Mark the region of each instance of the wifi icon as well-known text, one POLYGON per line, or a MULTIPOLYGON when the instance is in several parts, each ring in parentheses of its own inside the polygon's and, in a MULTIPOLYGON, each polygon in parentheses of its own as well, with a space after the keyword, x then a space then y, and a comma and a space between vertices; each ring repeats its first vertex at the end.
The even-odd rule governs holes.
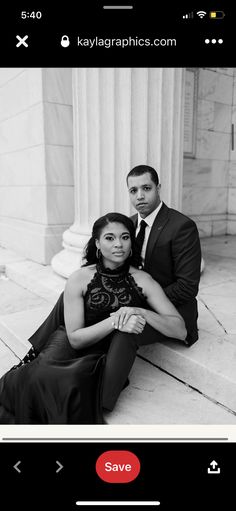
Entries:
POLYGON ((204 11, 197 11, 197 13, 196 13, 201 19, 205 17, 207 13, 204 11))

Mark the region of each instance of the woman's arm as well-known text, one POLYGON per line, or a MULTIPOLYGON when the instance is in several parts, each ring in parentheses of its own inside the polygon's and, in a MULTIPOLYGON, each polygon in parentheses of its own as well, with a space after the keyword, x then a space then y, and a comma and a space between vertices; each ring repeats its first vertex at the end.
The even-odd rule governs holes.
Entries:
POLYGON ((147 323, 155 329, 167 336, 183 340, 186 338, 187 333, 183 319, 174 306, 167 297, 161 287, 147 272, 140 271, 135 274, 135 279, 138 285, 142 288, 148 303, 153 310, 150 310, 138 307, 122 307, 113 315, 114 321, 117 328, 122 329, 122 326, 126 324, 130 316, 135 314, 143 317, 147 323))
POLYGON ((65 288, 64 297, 64 304, 65 324, 68 338, 71 345, 74 349, 80 349, 94 344, 98 342, 114 330, 115 326, 112 317, 110 317, 94 325, 87 327, 84 326, 84 306, 83 289, 87 280, 86 272, 83 270, 79 270, 71 275, 68 280, 65 288))
POLYGON ((160 332, 169 337, 185 340, 187 333, 184 321, 182 317, 174 306, 170 301, 161 287, 150 275, 145 272, 141 272, 144 274, 141 276, 142 284, 140 283, 147 298, 147 302, 153 310, 149 310, 141 308, 139 314, 141 314, 149 325, 160 332))

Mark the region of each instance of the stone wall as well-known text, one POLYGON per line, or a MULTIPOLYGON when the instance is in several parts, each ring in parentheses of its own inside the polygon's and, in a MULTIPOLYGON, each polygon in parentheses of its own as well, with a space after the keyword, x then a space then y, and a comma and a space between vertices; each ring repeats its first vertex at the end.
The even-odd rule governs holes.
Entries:
POLYGON ((234 76, 233 98, 232 119, 232 124, 234 127, 234 148, 231 152, 230 158, 229 177, 228 203, 228 211, 227 234, 236 234, 236 70, 234 76))
POLYGON ((232 140, 231 125, 236 114, 236 84, 235 69, 231 68, 204 69, 200 68, 198 72, 197 109, 196 144, 196 153, 194 158, 184 158, 183 179, 183 212, 195 219, 201 236, 207 236, 236 233, 236 193, 235 189, 236 183, 236 151, 232 149, 232 140))
POLYGON ((74 218, 73 203, 73 157, 72 112, 71 69, 33 69, 9 68, 0 70, 0 246, 11 248, 27 257, 43 264, 49 264, 53 255, 61 249, 62 234, 74 218))

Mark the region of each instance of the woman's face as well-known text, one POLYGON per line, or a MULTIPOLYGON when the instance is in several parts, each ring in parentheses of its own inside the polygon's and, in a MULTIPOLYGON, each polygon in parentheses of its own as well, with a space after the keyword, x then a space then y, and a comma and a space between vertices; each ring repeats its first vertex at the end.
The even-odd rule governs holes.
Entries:
POLYGON ((117 267, 123 264, 125 260, 129 257, 131 249, 131 239, 130 234, 127 228, 122 223, 111 222, 101 231, 100 236, 98 240, 96 240, 96 245, 100 250, 103 257, 103 262, 105 266, 112 269, 117 267))

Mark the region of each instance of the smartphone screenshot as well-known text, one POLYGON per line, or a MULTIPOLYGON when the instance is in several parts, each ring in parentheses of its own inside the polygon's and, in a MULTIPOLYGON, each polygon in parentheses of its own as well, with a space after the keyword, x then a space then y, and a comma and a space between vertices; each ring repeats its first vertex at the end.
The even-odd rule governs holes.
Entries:
POLYGON ((231 483, 236 449, 236 159, 235 145, 236 73, 234 53, 234 8, 223 1, 175 5, 159 5, 155 0, 90 1, 60 6, 4 6, 1 15, 0 98, 0 467, 3 509, 55 509, 62 510, 91 509, 159 509, 165 511, 211 508, 215 510, 233 509, 233 487, 231 483))

